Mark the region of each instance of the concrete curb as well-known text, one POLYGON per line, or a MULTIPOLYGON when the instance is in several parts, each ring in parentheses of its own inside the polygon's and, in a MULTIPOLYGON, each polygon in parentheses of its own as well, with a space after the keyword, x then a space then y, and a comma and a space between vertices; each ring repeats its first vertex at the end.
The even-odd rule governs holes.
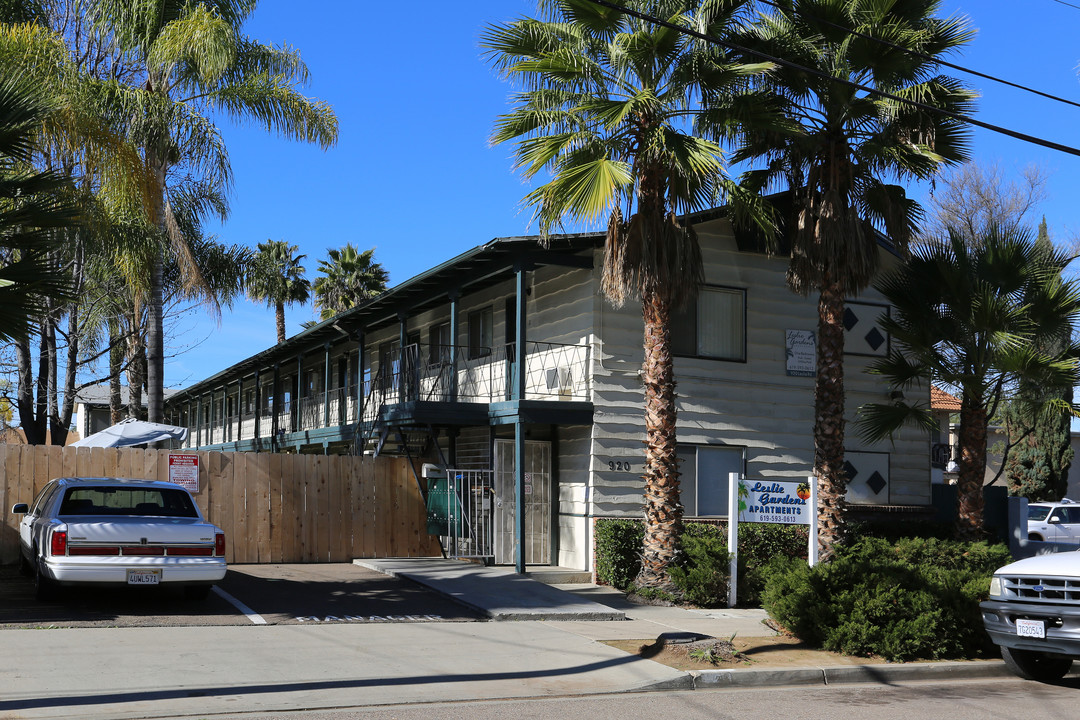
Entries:
POLYGON ((681 679, 658 683, 637 689, 643 691, 772 687, 795 686, 819 686, 866 683, 889 684, 902 682, 983 679, 1013 676, 1001 661, 968 661, 964 662, 948 662, 817 667, 800 667, 690 671, 681 679))

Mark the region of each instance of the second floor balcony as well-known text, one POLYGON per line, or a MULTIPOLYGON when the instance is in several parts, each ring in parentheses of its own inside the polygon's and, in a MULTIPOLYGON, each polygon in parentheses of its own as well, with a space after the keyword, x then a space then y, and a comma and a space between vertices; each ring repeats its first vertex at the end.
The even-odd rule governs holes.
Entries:
MULTIPOLYGON (((417 343, 389 353, 380 358, 379 366, 367 389, 362 420, 368 423, 376 420, 383 407, 408 402, 467 403, 496 403, 515 399, 519 371, 515 343, 491 348, 470 348, 452 345, 433 345, 417 343)), ((590 398, 590 346, 530 341, 526 343, 524 369, 524 400, 589 402, 590 398)))

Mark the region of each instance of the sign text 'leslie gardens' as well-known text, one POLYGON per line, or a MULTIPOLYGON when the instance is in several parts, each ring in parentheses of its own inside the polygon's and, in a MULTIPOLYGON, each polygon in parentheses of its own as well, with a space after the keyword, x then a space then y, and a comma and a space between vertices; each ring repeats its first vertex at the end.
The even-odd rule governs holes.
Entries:
POLYGON ((744 480, 740 482, 739 503, 739 522, 756 522, 790 524, 810 524, 812 519, 812 509, 810 505, 810 485, 806 482, 799 483, 791 482, 759 481, 748 482, 744 480))

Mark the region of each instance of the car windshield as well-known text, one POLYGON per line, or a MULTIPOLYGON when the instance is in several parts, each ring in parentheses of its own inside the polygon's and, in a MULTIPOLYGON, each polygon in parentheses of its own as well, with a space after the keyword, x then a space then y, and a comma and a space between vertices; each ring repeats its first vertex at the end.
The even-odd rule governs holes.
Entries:
POLYGON ((106 515, 177 517, 194 518, 199 516, 188 493, 181 489, 103 486, 99 487, 80 487, 68 489, 60 507, 59 515, 106 515))
POLYGON ((1028 521, 1041 522, 1045 520, 1051 509, 1050 507, 1044 507, 1028 505, 1028 521))

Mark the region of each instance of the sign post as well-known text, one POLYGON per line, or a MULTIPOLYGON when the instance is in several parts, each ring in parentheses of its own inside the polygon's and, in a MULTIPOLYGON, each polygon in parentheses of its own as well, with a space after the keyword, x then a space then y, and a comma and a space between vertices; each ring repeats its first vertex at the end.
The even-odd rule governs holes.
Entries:
POLYGON ((803 483, 766 480, 756 480, 752 482, 743 479, 741 473, 729 473, 728 547, 730 558, 729 607, 735 607, 737 596, 738 529, 739 522, 760 522, 782 524, 809 524, 809 538, 808 557, 811 567, 817 562, 817 481, 812 475, 803 483))

